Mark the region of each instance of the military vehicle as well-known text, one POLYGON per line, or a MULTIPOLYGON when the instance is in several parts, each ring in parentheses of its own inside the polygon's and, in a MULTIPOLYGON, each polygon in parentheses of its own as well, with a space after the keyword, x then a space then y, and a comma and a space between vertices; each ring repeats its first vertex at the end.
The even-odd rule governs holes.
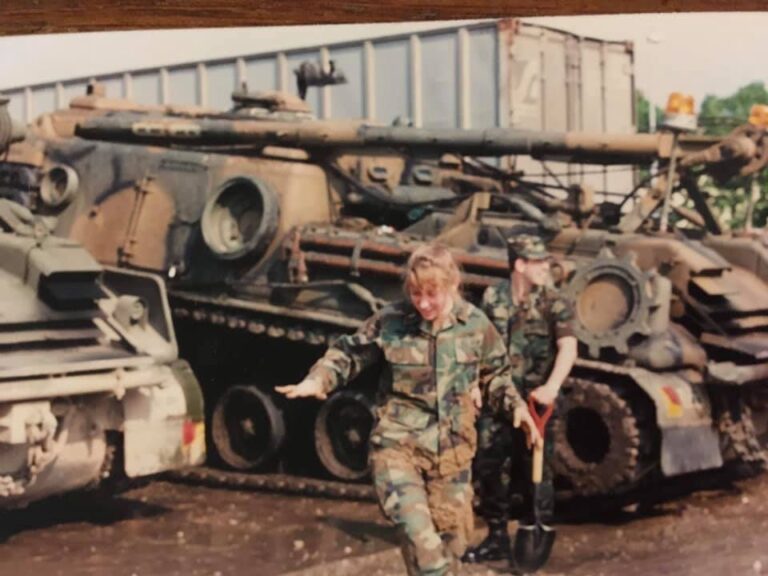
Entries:
MULTIPOLYGON (((162 279, 142 272, 102 267, 77 242, 50 234, 51 219, 33 215, 27 208, 6 198, 0 200, 0 430, 0 508, 19 507, 46 497, 97 486, 111 490, 127 485, 122 481, 201 462, 205 456, 202 392, 187 363, 177 360, 177 346, 162 279)), ((24 138, 23 128, 11 121, 3 102, 0 106, 0 148, 4 153, 13 142, 24 138)), ((29 182, 13 180, 15 174, 4 173, 3 189, 22 190, 29 182)))
POLYGON ((292 469, 292 458, 313 444, 319 461, 333 478, 357 480, 367 475, 367 437, 373 418, 375 369, 360 376, 358 385, 335 394, 321 405, 308 401, 297 409, 284 405, 273 391, 274 384, 297 382, 334 336, 355 329, 384 303, 401 297, 401 267, 414 247, 436 238, 452 247, 464 269, 466 296, 476 300, 483 289, 508 275, 506 237, 524 232, 542 235, 556 259, 556 274, 574 302, 582 356, 567 386, 560 417, 556 424, 559 486, 578 495, 626 492, 661 478, 720 467, 729 460, 758 464, 765 462, 766 380, 768 376, 768 290, 754 272, 734 266, 699 241, 715 220, 695 182, 697 170, 723 177, 760 168, 766 129, 752 126, 721 140, 675 130, 639 135, 548 133, 513 130, 445 130, 314 120, 304 102, 286 94, 236 92, 234 109, 226 112, 109 100, 96 91, 72 101, 69 108, 41 116, 30 126, 28 139, 12 146, 0 170, 6 181, 28 182, 28 191, 13 187, 38 214, 59 214, 59 231, 81 242, 105 265, 163 273, 167 279, 182 351, 202 380, 210 412, 210 439, 220 461, 239 470, 261 469, 279 462, 292 469), (622 203, 595 203, 593 192, 579 185, 554 190, 476 157, 511 155, 605 164, 661 163, 655 186, 640 183, 622 203), (686 190, 696 210, 667 200, 686 190), (657 225, 659 210, 674 227, 657 225))

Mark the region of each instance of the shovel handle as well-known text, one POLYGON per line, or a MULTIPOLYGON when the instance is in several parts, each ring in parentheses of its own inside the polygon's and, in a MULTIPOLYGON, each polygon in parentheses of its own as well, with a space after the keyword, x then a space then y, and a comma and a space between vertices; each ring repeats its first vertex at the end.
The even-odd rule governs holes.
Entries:
POLYGON ((543 476, 543 443, 545 435, 545 429, 546 425, 553 413, 554 407, 554 403, 545 406, 545 410, 540 414, 537 409, 537 403, 531 394, 528 397, 528 405, 530 414, 538 430, 542 437, 542 443, 534 445, 532 464, 532 480, 534 484, 540 484, 543 476))
POLYGON ((542 482, 543 472, 543 445, 534 445, 532 463, 532 480, 534 484, 539 484, 542 482))

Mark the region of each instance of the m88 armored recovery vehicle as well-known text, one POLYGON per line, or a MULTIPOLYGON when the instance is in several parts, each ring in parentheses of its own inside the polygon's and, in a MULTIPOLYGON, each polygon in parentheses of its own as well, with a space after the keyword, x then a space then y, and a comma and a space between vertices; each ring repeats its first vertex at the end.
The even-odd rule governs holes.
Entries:
MULTIPOLYGON (((0 508, 19 507, 48 496, 107 483, 111 489, 119 485, 115 480, 138 477, 201 462, 204 458, 204 429, 202 395, 199 384, 185 362, 177 360, 177 347, 162 280, 142 272, 103 268, 77 242, 51 235, 48 221, 9 199, 0 199, 0 508)), ((13 141, 24 138, 20 127, 11 123, 4 105, 0 105, 0 148, 4 153, 13 141)), ((16 186, 20 183, 5 180, 3 186, 16 186)))
POLYGON ((201 378, 212 410, 211 438, 220 459, 237 469, 255 469, 276 458, 288 459, 313 439, 319 459, 331 475, 344 479, 363 478, 374 400, 365 384, 377 376, 363 373, 357 386, 334 395, 320 407, 308 402, 296 415, 273 394, 274 384, 298 381, 334 335, 354 329, 385 302, 401 296, 401 267, 416 245, 436 238, 453 247, 464 270, 468 298, 508 275, 506 237, 523 232, 542 235, 557 260, 556 272, 575 304, 582 357, 569 380, 557 429, 558 481, 578 495, 627 491, 654 479, 722 466, 726 460, 760 463, 765 459, 765 390, 768 373, 768 295, 764 281, 676 230, 648 230, 666 189, 687 188, 699 212, 672 205, 673 212, 705 226, 712 217, 695 185, 694 168, 728 174, 758 167, 766 130, 758 127, 722 140, 672 132, 647 135, 558 134, 508 130, 446 130, 369 126, 362 122, 314 121, 304 103, 285 94, 238 94, 233 112, 144 106, 92 94, 73 100, 69 108, 38 118, 24 142, 14 145, 0 170, 5 180, 28 183, 6 191, 22 196, 38 213, 59 213, 60 231, 80 241, 104 264, 163 273, 169 280, 172 305, 184 352, 201 378), (594 206, 589 189, 567 186, 559 196, 519 175, 470 157, 510 154, 610 164, 660 161, 671 166, 667 178, 626 213, 617 203, 594 206))

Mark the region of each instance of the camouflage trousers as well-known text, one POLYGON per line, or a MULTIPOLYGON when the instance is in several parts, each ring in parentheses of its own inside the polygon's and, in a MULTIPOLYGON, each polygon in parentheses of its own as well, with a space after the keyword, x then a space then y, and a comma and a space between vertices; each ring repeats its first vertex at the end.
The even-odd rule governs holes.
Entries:
POLYGON ((465 550, 473 529, 471 471, 470 467, 448 474, 438 473, 438 457, 406 445, 388 447, 372 446, 371 461, 374 485, 379 503, 383 513, 398 529, 404 559, 409 576, 434 576, 457 575, 460 567, 459 561, 465 550))
MULTIPOLYGON (((477 422, 478 436, 478 449, 474 464, 474 470, 478 483, 478 489, 480 500, 479 513, 488 524, 490 529, 506 529, 510 516, 510 501, 513 494, 520 494, 523 498, 524 521, 532 522, 533 486, 531 481, 532 459, 532 451, 526 446, 525 433, 520 429, 515 429, 511 423, 492 414, 482 413, 477 422)), ((554 493, 552 463, 554 448, 552 433, 552 422, 550 421, 545 430, 545 441, 543 475, 537 503, 543 522, 550 522, 554 512, 554 493)))

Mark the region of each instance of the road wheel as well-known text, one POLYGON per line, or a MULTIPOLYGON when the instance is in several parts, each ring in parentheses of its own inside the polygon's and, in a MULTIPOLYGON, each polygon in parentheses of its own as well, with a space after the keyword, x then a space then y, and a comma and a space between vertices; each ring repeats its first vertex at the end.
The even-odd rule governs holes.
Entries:
POLYGON ((333 476, 341 480, 361 480, 369 474, 368 457, 368 441, 374 421, 373 402, 365 393, 357 391, 345 390, 332 395, 322 406, 317 415, 315 423, 315 445, 318 456, 325 469, 333 476))
POLYGON ((214 409, 212 420, 212 437, 215 449, 222 461, 233 468, 240 470, 250 470, 260 467, 278 454, 284 442, 286 428, 283 414, 270 395, 253 386, 238 386, 229 387, 219 399, 214 409))

